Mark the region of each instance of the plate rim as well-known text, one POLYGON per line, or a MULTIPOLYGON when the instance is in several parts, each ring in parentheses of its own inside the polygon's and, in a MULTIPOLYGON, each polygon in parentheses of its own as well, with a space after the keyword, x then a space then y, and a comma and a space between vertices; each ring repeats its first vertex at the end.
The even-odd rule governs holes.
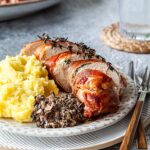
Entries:
MULTIPOLYGON (((76 150, 86 150, 84 149, 89 150, 95 150, 99 149, 100 150, 101 149, 108 148, 114 145, 119 144, 122 140, 125 134, 125 132, 120 136, 113 138, 115 139, 109 140, 109 141, 102 144, 97 144, 90 146, 84 147, 84 148, 82 147, 79 149, 76 150)), ((146 118, 143 120, 144 129, 145 128, 147 128, 150 124, 150 117, 146 118)))
MULTIPOLYGON (((60 128, 59 130, 53 129, 51 129, 51 131, 49 129, 33 128, 28 126, 26 127, 23 128, 25 129, 29 132, 22 131, 20 130, 24 127, 19 126, 19 128, 18 126, 19 131, 13 130, 10 131, 7 127, 8 126, 4 127, 5 126, 1 127, 2 132, 3 131, 5 131, 17 134, 29 136, 36 137, 62 137, 78 135, 87 133, 92 132, 94 131, 103 129, 112 125, 118 122, 123 119, 123 118, 129 114, 129 113, 133 108, 136 103, 136 97, 137 95, 136 86, 132 79, 123 73, 121 74, 126 78, 128 85, 132 86, 134 89, 132 91, 132 102, 134 98, 134 104, 131 104, 131 106, 127 108, 129 109, 129 110, 125 112, 125 114, 120 117, 121 118, 114 120, 116 121, 111 121, 111 123, 107 124, 102 127, 99 126, 99 127, 94 124, 94 123, 98 123, 95 121, 93 121, 91 126, 86 126, 84 123, 84 126, 81 126, 81 129, 80 128, 79 126, 66 128, 60 128), (34 133, 28 131, 29 129, 30 127, 30 130, 34 130, 35 129, 36 134, 32 134, 34 133), (67 129, 72 130, 70 129, 74 129, 74 132, 73 130, 69 132, 65 132, 67 129), (49 133, 53 130, 57 130, 52 133, 49 133), (39 130, 37 133, 36 130, 39 129, 39 130), (82 129, 85 127, 86 127, 84 130, 82 129), (77 130, 80 130, 82 130, 80 132, 77 130), (91 128, 90 127, 92 126, 95 126, 91 128), (43 131, 44 129, 44 133, 43 131), (63 133, 60 133, 61 132, 63 133)), ((2 125, 2 121, 1 120, 0 125, 2 125)), ((111 118, 111 113, 110 116, 111 118)), ((5 125, 5 120, 4 123, 5 125)), ((12 129, 12 126, 11 127, 12 129)))
POLYGON ((32 4, 42 2, 47 1, 49 0, 32 0, 28 1, 24 1, 16 3, 10 4, 11 3, 5 4, 0 4, 0 7, 11 7, 23 5, 32 4))
MULTIPOLYGON (((83 147, 76 149, 77 150, 86 150, 84 149, 89 150, 94 150, 107 148, 112 146, 121 142, 123 137, 125 133, 125 132, 119 136, 117 136, 113 139, 103 143, 104 144, 96 144, 91 146, 83 147)), ((144 122, 144 127, 146 128, 150 123, 150 116, 146 118, 145 117, 143 124, 144 122)), ((1 144, 0 148, 8 148, 15 149, 18 148, 13 146, 9 147, 5 145, 6 146, 2 145, 1 144)), ((21 150, 19 147, 18 150, 21 150)))

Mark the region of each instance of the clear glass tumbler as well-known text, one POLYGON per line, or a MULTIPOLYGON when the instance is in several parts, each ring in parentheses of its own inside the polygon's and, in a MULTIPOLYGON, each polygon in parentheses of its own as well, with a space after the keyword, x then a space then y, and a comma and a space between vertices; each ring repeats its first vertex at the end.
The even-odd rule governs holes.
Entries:
POLYGON ((120 30, 124 37, 125 36, 127 38, 132 39, 146 41, 150 41, 150 0, 119 0, 119 8, 120 26, 120 30))

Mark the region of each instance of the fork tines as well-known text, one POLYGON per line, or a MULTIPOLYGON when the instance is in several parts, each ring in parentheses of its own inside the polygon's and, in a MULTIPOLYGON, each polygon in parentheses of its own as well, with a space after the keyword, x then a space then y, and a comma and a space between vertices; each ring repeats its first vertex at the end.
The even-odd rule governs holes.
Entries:
POLYGON ((147 75, 148 70, 148 66, 147 66, 143 75, 142 80, 141 86, 144 88, 148 85, 147 79, 149 78, 147 75))
POLYGON ((135 79, 135 81, 138 86, 140 91, 142 90, 146 90, 150 89, 150 72, 148 70, 148 66, 146 67, 143 75, 142 78, 140 77, 136 74, 135 73, 134 67, 134 63, 132 60, 129 64, 128 76, 129 75, 134 81, 135 79))
POLYGON ((134 62, 132 60, 129 64, 128 74, 134 81, 134 62))

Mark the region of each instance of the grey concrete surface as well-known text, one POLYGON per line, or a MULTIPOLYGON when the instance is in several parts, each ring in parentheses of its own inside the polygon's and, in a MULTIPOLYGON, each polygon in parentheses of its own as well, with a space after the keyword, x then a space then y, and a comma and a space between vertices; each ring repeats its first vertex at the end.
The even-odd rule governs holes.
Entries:
MULTIPOLYGON (((97 50, 97 54, 98 53, 114 64, 119 65, 125 72, 127 65, 130 60, 136 61, 137 71, 142 72, 144 68, 144 66, 149 65, 150 67, 150 56, 148 53, 147 55, 131 54, 115 50, 108 47, 104 45, 100 39, 100 30, 107 25, 114 22, 118 21, 118 0, 64 0, 59 4, 49 8, 43 11, 24 17, 9 21, 4 22, 0 22, 0 59, 4 58, 7 55, 14 55, 18 54, 22 46, 31 41, 36 40, 37 36, 43 33, 47 33, 53 37, 68 37, 69 40, 77 42, 83 42, 89 46, 97 50)), ((117 150, 119 145, 106 149, 109 150, 117 150)), ((150 130, 147 130, 147 137, 149 143, 150 141, 149 139, 150 135, 150 130)), ((132 148, 135 149, 135 147, 132 148)))

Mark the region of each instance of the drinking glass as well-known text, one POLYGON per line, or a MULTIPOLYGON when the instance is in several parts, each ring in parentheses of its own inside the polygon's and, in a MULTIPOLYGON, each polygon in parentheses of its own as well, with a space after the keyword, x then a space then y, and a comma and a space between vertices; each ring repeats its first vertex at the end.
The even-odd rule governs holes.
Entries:
POLYGON ((120 26, 120 30, 123 36, 127 37, 126 38, 145 41, 150 41, 150 0, 119 0, 119 8, 120 26))

